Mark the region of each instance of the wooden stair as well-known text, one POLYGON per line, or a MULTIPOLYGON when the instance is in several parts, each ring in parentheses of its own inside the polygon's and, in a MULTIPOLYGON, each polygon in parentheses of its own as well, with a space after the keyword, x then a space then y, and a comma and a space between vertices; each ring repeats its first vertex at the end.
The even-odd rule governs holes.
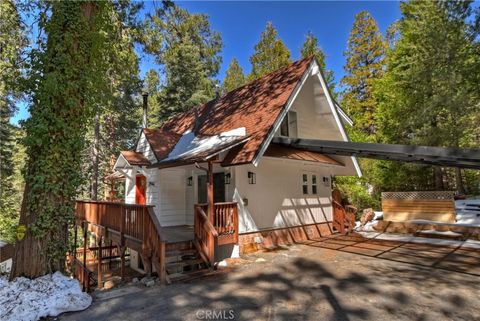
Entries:
POLYGON ((211 273, 211 269, 207 265, 202 258, 200 254, 191 241, 176 244, 175 249, 167 250, 165 255, 166 259, 166 272, 171 283, 189 281, 204 276, 209 273, 211 273))

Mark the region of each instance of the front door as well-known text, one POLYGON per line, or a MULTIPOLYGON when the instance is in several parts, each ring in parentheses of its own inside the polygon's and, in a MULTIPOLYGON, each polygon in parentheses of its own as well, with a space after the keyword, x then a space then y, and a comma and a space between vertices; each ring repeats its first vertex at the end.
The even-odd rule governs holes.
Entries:
MULTIPOLYGON (((221 202, 225 202, 225 188, 224 173, 214 173, 214 202, 216 203, 221 202)), ((208 203, 207 190, 207 175, 198 176, 198 203, 203 204, 208 203)))
POLYGON ((142 205, 146 205, 146 177, 142 175, 140 175, 136 177, 136 194, 135 201, 136 199, 136 204, 142 205))

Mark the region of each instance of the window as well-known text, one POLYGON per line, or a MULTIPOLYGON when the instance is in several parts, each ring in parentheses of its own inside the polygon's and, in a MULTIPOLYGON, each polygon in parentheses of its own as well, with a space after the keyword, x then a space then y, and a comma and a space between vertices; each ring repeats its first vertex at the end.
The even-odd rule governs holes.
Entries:
POLYGON ((317 179, 316 175, 312 175, 312 194, 317 194, 317 179))
POLYGON ((297 125, 297 113, 294 111, 289 111, 283 120, 280 126, 280 133, 279 131, 280 136, 296 138, 298 134, 297 125))
POLYGON ((308 194, 308 176, 307 174, 303 174, 303 185, 302 183, 303 194, 308 194))

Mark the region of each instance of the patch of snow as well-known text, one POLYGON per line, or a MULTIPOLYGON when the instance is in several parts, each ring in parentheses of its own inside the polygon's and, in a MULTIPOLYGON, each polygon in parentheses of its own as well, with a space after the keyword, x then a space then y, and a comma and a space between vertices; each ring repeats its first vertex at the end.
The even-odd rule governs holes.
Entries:
POLYGON ((480 241, 471 240, 461 241, 441 239, 434 238, 416 237, 410 234, 401 234, 387 233, 371 232, 359 231, 358 233, 364 237, 367 238, 395 241, 417 243, 430 244, 437 245, 450 246, 480 249, 480 241))
POLYGON ((356 222, 356 226, 354 230, 357 231, 373 232, 376 230, 373 228, 378 222, 378 220, 374 220, 368 222, 363 226, 360 225, 362 224, 358 221, 356 222))
POLYGON ((374 216, 373 220, 379 220, 383 219, 383 211, 374 211, 374 216))
POLYGON ((206 137, 197 137, 194 132, 190 131, 185 132, 168 156, 162 161, 169 161, 188 156, 192 156, 209 150, 213 148, 221 148, 221 146, 229 144, 240 138, 245 137, 246 133, 246 129, 243 127, 221 133, 220 134, 206 137))
POLYGON ((53 275, 47 275, 34 279, 30 279, 19 277, 11 282, 5 277, 0 277, 0 320, 19 321, 34 321, 46 316, 57 316, 62 313, 70 311, 78 311, 83 310, 89 307, 92 301, 91 296, 81 291, 80 285, 78 281, 67 277, 56 271, 53 275))
POLYGON ((455 201, 456 213, 457 213, 456 218, 458 224, 464 224, 480 226, 480 199, 467 199, 465 200, 459 200, 455 201))
POLYGON ((455 236, 462 237, 463 235, 464 234, 454 232, 452 231, 439 231, 430 229, 428 230, 422 230, 417 232, 417 234, 423 234, 438 235, 451 236, 455 236))

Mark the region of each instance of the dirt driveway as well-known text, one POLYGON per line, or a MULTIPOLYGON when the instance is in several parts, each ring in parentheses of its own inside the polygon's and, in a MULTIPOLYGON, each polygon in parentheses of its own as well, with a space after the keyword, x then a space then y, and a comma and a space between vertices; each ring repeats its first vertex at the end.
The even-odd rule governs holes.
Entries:
POLYGON ((247 256, 247 262, 239 265, 232 271, 189 283, 163 287, 143 288, 130 286, 121 290, 130 293, 110 299, 96 300, 87 311, 62 315, 61 320, 267 320, 433 320, 480 320, 479 300, 480 296, 480 251, 416 244, 361 239, 354 237, 335 237, 305 244, 291 246, 284 250, 247 256))

